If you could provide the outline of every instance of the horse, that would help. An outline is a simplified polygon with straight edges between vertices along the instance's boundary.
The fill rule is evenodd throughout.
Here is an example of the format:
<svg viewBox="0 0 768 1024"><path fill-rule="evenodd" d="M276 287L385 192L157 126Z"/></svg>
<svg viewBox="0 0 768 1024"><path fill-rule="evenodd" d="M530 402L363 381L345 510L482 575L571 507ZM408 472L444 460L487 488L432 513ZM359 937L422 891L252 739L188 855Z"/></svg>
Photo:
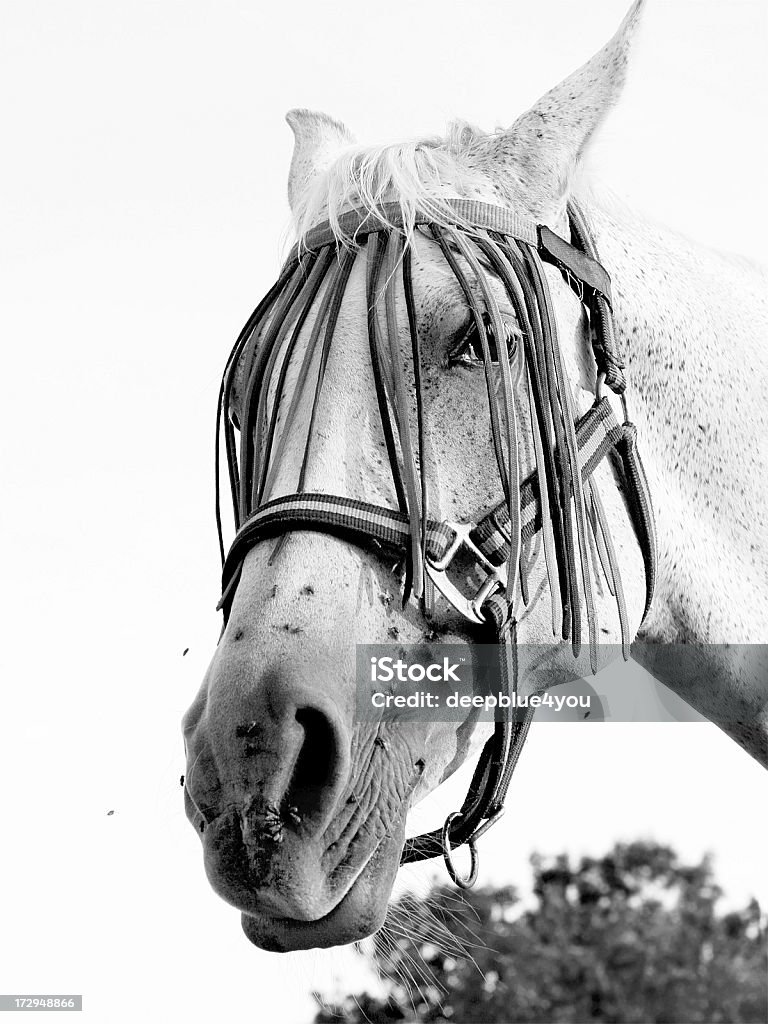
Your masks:
<svg viewBox="0 0 768 1024"><path fill-rule="evenodd" d="M293 109L286 118L296 138L287 191L299 241L280 279L250 319L228 363L220 403L239 539L225 561L225 626L199 693L185 716L185 809L203 844L205 870L214 889L239 910L247 939L266 950L283 951L351 943L379 929L401 860L450 852L459 841L473 843L497 815L527 722L498 725L469 712L460 723L359 716L357 645L472 645L488 641L486 610L507 598L492 641L502 651L539 650L536 671L505 665L519 695L542 695L571 673L574 652L623 649L768 767L768 693L762 633L768 612L765 496L768 359L765 273L745 260L709 251L583 189L576 172L589 141L620 96L644 0L636 0L615 35L599 52L505 129L489 133L456 121L444 136L374 147L358 145L346 126L322 113ZM481 749L474 799L421 846L405 839L406 813ZM502 567L461 528L501 501L506 516ZM614 450L582 476L580 432L603 409ZM460 588L447 570L459 547L472 563L462 577L486 580L483 594ZM696 653L687 670L666 653L678 645ZM525 495L536 504L537 528L524 532ZM622 399L625 424L612 418L608 386ZM494 770L493 801L482 797ZM442 537L443 562L429 550Z"/></svg>

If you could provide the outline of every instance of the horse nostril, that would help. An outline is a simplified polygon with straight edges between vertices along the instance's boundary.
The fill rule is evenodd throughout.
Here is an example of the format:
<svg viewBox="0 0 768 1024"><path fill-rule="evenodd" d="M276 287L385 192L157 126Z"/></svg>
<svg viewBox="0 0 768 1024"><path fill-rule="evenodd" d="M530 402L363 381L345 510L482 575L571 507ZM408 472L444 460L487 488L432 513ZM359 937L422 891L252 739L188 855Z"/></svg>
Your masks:
<svg viewBox="0 0 768 1024"><path fill-rule="evenodd" d="M294 683L283 678L270 679L258 692L248 709L250 713L235 728L241 776L247 794L253 795L259 815L268 805L274 808L283 826L313 830L327 822L335 807L348 772L349 743L338 711L333 703L300 682Z"/></svg>
<svg viewBox="0 0 768 1024"><path fill-rule="evenodd" d="M332 723L322 710L312 707L297 708L295 717L303 731L304 738L296 760L286 796L288 805L300 817L315 810L323 793L334 788L338 775L340 756L336 731Z"/></svg>

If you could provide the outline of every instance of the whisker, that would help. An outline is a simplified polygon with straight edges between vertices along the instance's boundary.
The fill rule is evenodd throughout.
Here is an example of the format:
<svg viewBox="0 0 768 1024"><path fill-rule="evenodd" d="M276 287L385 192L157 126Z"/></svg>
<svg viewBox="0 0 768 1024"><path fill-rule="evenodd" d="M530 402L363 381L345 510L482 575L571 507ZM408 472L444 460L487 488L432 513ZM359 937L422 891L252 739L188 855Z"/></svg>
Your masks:
<svg viewBox="0 0 768 1024"><path fill-rule="evenodd" d="M195 768L202 754L202 749L198 754L189 770L184 777L184 784L183 788L185 792L197 813L206 824L208 820L194 798L189 787L189 784Z"/></svg>

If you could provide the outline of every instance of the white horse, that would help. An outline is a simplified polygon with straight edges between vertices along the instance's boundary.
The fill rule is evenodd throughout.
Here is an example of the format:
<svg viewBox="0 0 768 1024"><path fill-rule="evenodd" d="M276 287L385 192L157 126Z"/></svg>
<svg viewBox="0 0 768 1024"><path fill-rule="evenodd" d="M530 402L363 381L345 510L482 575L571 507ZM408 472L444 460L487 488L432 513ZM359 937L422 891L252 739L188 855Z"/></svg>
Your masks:
<svg viewBox="0 0 768 1024"><path fill-rule="evenodd" d="M322 532L302 531L253 545L244 560L227 623L202 687L185 718L187 811L203 841L206 869L216 891L242 911L243 930L255 944L276 951L356 941L380 927L400 860L407 812L468 758L488 736L489 726L478 722L387 725L356 718L356 643L472 643L477 633L448 605L438 601L430 618L413 598L403 609L399 575L377 554ZM658 576L652 608L644 620L644 561L610 462L594 470L624 583L629 630L648 669L768 766L768 691L762 641L768 609L768 555L765 508L768 359L765 275L748 262L705 250L597 198L580 199L602 263L611 272L617 340L627 359L628 396L657 517ZM539 100L508 129L487 135L465 124L452 125L447 137L372 148L359 147L343 125L322 114L296 109L287 116L296 138L288 190L300 240L316 223L330 221L341 236L340 210L363 206L386 220L385 201L399 207L410 249L427 437L423 463L434 518L464 522L499 500L499 477L488 425L483 365L459 346L471 318L467 299L433 236L412 227L414 211L427 209L434 224L447 223L445 199L457 196L485 201L569 238L568 209L576 167L593 133L619 96L642 0L637 1L613 39L595 57ZM379 506L397 508L376 402L366 321L366 261L363 253L351 265L325 373L303 489L359 497ZM583 414L595 401L595 371L583 306L557 268L546 273L575 410ZM296 401L290 428L277 438L281 454L262 499L295 492L313 398L307 393ZM531 600L517 620L517 642L553 644L546 559L540 551L530 571ZM605 589L595 595L603 642L619 643L621 632L615 601ZM675 672L657 651L677 642L695 645L697 671ZM556 685L571 655L569 643L558 645L536 687ZM534 467L534 441L522 420L519 460L523 475ZM412 340L401 304L395 333L405 361ZM244 416L245 384L236 382L229 411L237 424ZM499 279L488 270L486 282L512 320ZM306 345L322 298L310 310L298 346ZM298 393L296 369L283 382L286 393ZM534 684L521 677L522 694Z"/></svg>

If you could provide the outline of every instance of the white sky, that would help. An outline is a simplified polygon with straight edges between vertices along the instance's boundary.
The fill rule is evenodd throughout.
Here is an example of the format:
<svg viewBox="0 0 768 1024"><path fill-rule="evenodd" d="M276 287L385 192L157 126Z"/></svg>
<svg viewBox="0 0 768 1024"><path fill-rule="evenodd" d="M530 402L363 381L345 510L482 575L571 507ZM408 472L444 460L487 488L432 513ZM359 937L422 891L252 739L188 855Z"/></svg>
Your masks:
<svg viewBox="0 0 768 1024"><path fill-rule="evenodd" d="M314 106L342 118L366 141L437 131L455 114L489 127L506 122L605 42L623 16L624 0L551 0L286 3L4 0L0 46L1 127L0 312L4 342L2 556L6 634L0 664L4 684L1 754L5 830L0 877L0 992L83 992L87 1021L221 1020L307 1022L312 971L347 987L360 975L347 952L280 957L255 950L241 935L237 914L207 889L197 841L184 818L178 778L184 767L179 722L199 683L216 641L218 564L212 517L212 430L219 371L244 318L274 277L287 223L285 185L292 138L282 116L292 106ZM764 0L652 0L625 101L596 144L593 163L611 187L657 218L713 244L759 256L765 236L766 10ZM534 730L512 790L507 818L482 844L483 880L520 881L531 849L602 852L615 838L657 837L692 859L711 849L732 901L767 895L764 775L736 746L709 724L614 725L585 728L547 725ZM453 807L458 789L433 804L433 815ZM627 686L644 685L630 669Z"/></svg>

